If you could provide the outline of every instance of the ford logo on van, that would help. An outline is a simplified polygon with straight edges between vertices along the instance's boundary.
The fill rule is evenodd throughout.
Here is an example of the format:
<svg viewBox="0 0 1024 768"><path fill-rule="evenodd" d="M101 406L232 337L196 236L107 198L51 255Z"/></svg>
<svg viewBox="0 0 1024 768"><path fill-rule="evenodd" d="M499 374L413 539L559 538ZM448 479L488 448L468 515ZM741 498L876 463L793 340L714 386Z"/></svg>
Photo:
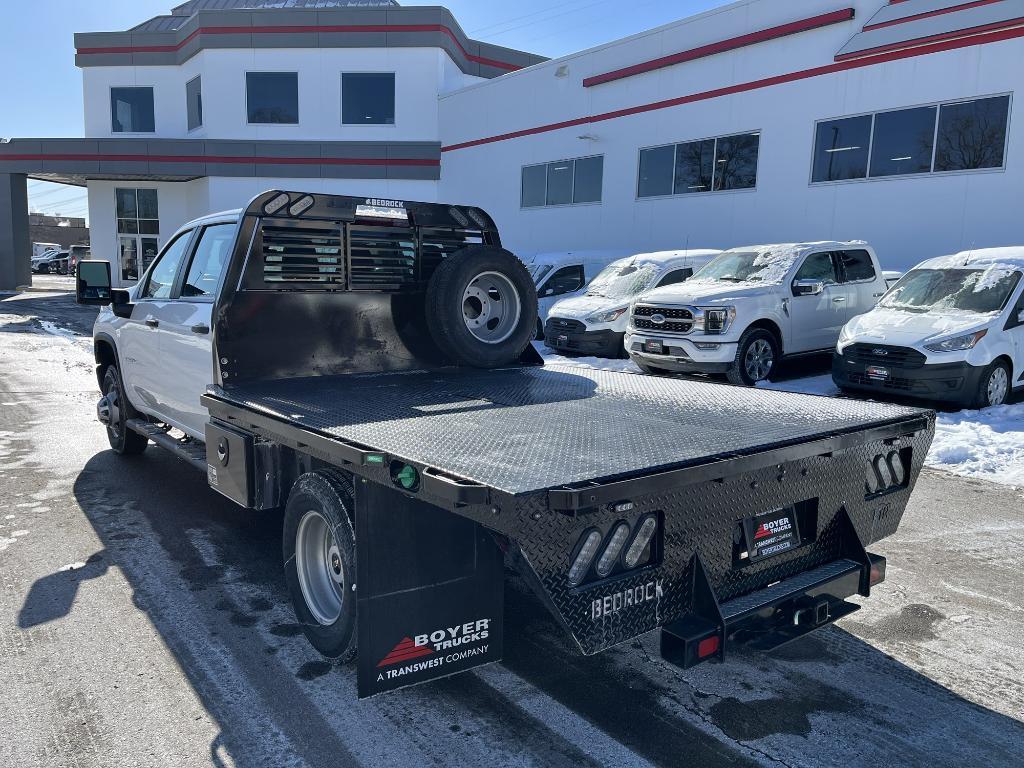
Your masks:
<svg viewBox="0 0 1024 768"><path fill-rule="evenodd" d="M879 356L886 356L889 354L887 349L880 348L872 348L872 354Z"/></svg>
<svg viewBox="0 0 1024 768"><path fill-rule="evenodd" d="M650 315L650 321L654 324L660 325L666 323L666 317L662 314L658 313Z"/></svg>

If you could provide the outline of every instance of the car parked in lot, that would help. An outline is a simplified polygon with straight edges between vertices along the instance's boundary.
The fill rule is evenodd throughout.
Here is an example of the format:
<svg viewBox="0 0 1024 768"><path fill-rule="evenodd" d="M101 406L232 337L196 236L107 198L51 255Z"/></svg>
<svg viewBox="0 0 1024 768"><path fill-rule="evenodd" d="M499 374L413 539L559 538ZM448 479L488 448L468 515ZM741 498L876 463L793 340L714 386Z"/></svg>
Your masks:
<svg viewBox="0 0 1024 768"><path fill-rule="evenodd" d="M832 350L846 321L871 309L886 290L885 278L873 249L863 241L839 242L830 241L751 246L724 251L683 284L658 288L639 296L632 306L625 341L626 351L641 369L649 373L688 372L725 374L731 383L749 385L768 378L782 356L828 351Z"/></svg>
<svg viewBox="0 0 1024 768"><path fill-rule="evenodd" d="M572 251L570 252L550 252L521 257L534 280L538 299L538 321L537 338L543 338L543 325L552 306L561 299L574 295L581 294L590 281L610 263L626 254L620 251Z"/></svg>
<svg viewBox="0 0 1024 768"><path fill-rule="evenodd" d="M69 262L69 253L65 251L50 250L45 252L32 260L31 268L33 272L40 274L56 274L65 275L69 274L70 269Z"/></svg>
<svg viewBox="0 0 1024 768"><path fill-rule="evenodd" d="M587 354L602 357L625 357L624 341L629 305L634 297L649 289L683 282L721 252L720 250L694 249L638 254L613 262L591 281L583 293L559 300L550 308L544 330L545 345L558 352Z"/></svg>
<svg viewBox="0 0 1024 768"><path fill-rule="evenodd" d="M1024 386L1024 248L999 248L973 251L924 261L904 276L873 310L850 321L842 330L833 359L833 380L841 389L887 393L957 403L971 408L1002 404L1013 390Z"/></svg>

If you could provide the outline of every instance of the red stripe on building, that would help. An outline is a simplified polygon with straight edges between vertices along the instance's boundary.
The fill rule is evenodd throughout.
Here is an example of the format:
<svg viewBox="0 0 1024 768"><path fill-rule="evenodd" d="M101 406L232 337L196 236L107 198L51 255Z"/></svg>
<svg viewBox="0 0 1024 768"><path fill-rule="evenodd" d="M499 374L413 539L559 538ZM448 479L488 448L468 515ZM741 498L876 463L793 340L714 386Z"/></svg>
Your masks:
<svg viewBox="0 0 1024 768"><path fill-rule="evenodd" d="M879 46L836 56L835 61L843 61L891 51L897 51L937 42L959 38L1018 26L1024 22L1024 16L993 23L934 35L924 36L886 45Z"/></svg>
<svg viewBox="0 0 1024 768"><path fill-rule="evenodd" d="M750 91L899 60L1024 37L1024 27L1008 29L919 46L897 51L866 56L744 83L618 110L454 144L441 147L443 153L552 131L580 125L595 123Z"/></svg>
<svg viewBox="0 0 1024 768"><path fill-rule="evenodd" d="M149 53L171 53L178 52L194 39L201 35L256 34L284 34L330 32L345 32L349 33L370 32L440 32L446 35L457 47L464 57L476 63L512 71L519 69L520 66L469 53L463 46L453 31L445 25L431 24L421 25L374 25L272 26L261 27L243 26L219 26L203 27L194 31L180 42L172 45L133 46L90 47L77 49L78 55Z"/></svg>
<svg viewBox="0 0 1024 768"><path fill-rule="evenodd" d="M626 78L677 64L691 61L729 51L854 19L855 11L852 7L841 10L832 12L735 37L684 51L584 79L583 86L589 87Z"/></svg>
<svg viewBox="0 0 1024 768"><path fill-rule="evenodd" d="M181 155L104 154L97 153L5 154L0 151L0 163L12 161L99 161L189 163L257 164L310 165L361 165L384 166L440 166L440 161L436 159L396 158L342 158L320 157L284 157Z"/></svg>
<svg viewBox="0 0 1024 768"><path fill-rule="evenodd" d="M974 0L971 2L967 2L941 9L933 10L910 15L897 19L867 25L862 28L865 32L910 22L926 18L943 15L982 6L993 4L1003 0Z"/></svg>

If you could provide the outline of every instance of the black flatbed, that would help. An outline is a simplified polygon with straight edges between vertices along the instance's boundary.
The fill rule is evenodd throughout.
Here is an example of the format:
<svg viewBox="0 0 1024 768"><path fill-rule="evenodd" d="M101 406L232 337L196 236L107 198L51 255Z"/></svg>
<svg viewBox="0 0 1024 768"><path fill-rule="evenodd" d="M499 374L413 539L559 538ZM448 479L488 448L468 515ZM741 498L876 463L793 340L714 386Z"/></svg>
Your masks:
<svg viewBox="0 0 1024 768"><path fill-rule="evenodd" d="M704 463L726 457L741 456L918 418L925 412L907 407L761 389L750 389L687 379L672 379L557 364L501 370L447 369L398 373L357 374L262 381L216 389L213 399L310 431L412 461L516 496L588 481L605 482Z"/></svg>

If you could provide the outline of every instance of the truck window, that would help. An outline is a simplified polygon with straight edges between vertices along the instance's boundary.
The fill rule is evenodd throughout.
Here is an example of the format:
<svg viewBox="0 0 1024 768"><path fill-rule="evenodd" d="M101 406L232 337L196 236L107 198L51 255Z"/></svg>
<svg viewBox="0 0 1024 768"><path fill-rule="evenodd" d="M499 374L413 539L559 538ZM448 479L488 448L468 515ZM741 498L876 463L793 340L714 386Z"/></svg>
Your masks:
<svg viewBox="0 0 1024 768"><path fill-rule="evenodd" d="M838 256L843 266L845 282L869 281L876 279L876 272L869 253L863 249L855 250L839 251Z"/></svg>
<svg viewBox="0 0 1024 768"><path fill-rule="evenodd" d="M817 280L829 285L838 282L834 261L830 252L810 254L796 273L795 280Z"/></svg>
<svg viewBox="0 0 1024 768"><path fill-rule="evenodd" d="M559 269L549 278L541 292L542 297L556 296L581 290L585 283L583 265L573 265Z"/></svg>
<svg viewBox="0 0 1024 768"><path fill-rule="evenodd" d="M232 243L236 226L232 223L223 223L205 227L193 254L181 292L181 298L214 297Z"/></svg>
<svg viewBox="0 0 1024 768"><path fill-rule="evenodd" d="M656 287L680 283L691 277L694 271L690 268L683 268L670 271L659 280Z"/></svg>
<svg viewBox="0 0 1024 768"><path fill-rule="evenodd" d="M140 298L163 299L170 297L176 275L185 255L186 250L192 234L191 230L179 234L164 250L159 256L149 275L146 286Z"/></svg>

